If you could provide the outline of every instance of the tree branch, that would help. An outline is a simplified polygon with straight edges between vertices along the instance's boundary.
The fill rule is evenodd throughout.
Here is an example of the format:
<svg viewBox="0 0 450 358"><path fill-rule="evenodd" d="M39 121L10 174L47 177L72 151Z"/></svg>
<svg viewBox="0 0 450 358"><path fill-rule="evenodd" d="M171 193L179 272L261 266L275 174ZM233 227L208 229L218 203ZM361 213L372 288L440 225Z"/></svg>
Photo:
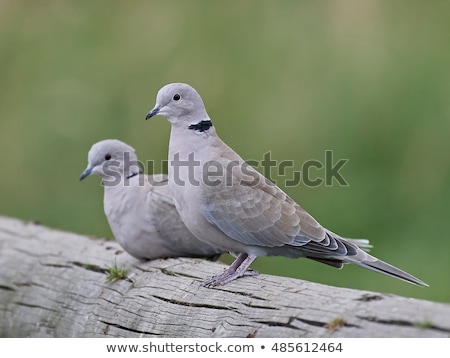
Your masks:
<svg viewBox="0 0 450 358"><path fill-rule="evenodd" d="M218 288L205 288L200 285L201 281L225 268L223 264L197 259L182 258L141 262L124 253L116 242L91 238L5 217L0 218L0 337L450 337L450 305L372 292L332 287L290 278L262 275L240 279ZM111 282L106 281L106 267L112 265L115 259L119 265L125 265L129 270L126 279Z"/></svg>

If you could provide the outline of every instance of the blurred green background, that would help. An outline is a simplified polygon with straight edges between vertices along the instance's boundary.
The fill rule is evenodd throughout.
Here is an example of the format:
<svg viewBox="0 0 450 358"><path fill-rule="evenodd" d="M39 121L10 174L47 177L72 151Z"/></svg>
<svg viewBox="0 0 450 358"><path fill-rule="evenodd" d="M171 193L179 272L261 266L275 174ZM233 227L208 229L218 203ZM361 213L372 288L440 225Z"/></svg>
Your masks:
<svg viewBox="0 0 450 358"><path fill-rule="evenodd" d="M0 214L39 221L48 226L100 237L112 237L103 212L101 187L99 178L89 178L81 184L78 179L87 164L87 152L94 142L108 138L120 139L134 146L141 160L155 159L158 173L167 154L169 123L160 117L146 123L144 116L154 105L158 89L169 82L186 82L194 86L202 96L221 138L245 158L261 160L263 153L270 151L274 160L295 160L296 170L308 159L324 160L325 150L334 150L334 159L347 158L348 162L341 171L350 186L286 187L281 179L277 183L326 227L344 236L369 239L374 246L373 254L409 272L430 284L430 288L421 288L357 267L347 266L341 271L310 261L279 258L259 258L252 267L264 273L289 276L333 285L386 292L437 301L450 302L450 216L450 45L450 2L396 1L119 1L33 1L1 0L0 5L0 150L3 158L0 179Z"/></svg>

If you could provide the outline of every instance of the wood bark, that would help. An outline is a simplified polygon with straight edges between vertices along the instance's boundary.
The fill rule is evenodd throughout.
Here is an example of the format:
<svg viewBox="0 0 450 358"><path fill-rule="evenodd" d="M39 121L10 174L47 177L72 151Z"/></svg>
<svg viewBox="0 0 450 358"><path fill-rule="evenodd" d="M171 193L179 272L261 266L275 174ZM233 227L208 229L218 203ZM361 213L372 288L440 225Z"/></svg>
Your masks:
<svg viewBox="0 0 450 358"><path fill-rule="evenodd" d="M219 288L203 288L200 281L226 268L223 264L199 259L165 259L141 262L124 253L116 242L88 237L49 228L37 224L0 216L0 337L263 337L305 338L332 337L450 337L450 305L366 291L333 287L295 279L266 275L242 278ZM113 266L115 259L118 266L125 265L129 270L127 278L114 282L107 282L105 271L107 266Z"/></svg>

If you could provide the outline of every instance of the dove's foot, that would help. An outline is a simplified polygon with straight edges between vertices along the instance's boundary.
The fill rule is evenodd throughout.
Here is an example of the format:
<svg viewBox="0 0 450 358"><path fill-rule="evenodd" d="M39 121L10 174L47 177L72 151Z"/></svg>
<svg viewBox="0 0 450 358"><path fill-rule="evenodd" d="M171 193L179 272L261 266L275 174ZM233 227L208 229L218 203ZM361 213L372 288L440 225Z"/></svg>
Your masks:
<svg viewBox="0 0 450 358"><path fill-rule="evenodd" d="M240 277L247 276L252 276L260 274L256 271L248 268L252 262L256 259L256 256L249 255L242 252L230 266L229 268L225 270L222 274L214 276L202 283L202 286L208 287L212 287L225 284L234 280Z"/></svg>

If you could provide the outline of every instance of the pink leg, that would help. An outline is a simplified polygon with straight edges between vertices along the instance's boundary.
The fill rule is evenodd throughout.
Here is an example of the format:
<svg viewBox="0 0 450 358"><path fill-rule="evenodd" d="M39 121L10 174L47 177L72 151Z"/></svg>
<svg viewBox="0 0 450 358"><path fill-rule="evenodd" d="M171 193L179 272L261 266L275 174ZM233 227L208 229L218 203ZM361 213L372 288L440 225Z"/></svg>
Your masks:
<svg viewBox="0 0 450 358"><path fill-rule="evenodd" d="M242 252L230 266L229 268L225 270L222 274L214 276L208 280L202 283L202 286L213 287L219 285L223 285L236 279L243 276L248 276L257 275L259 272L252 270L247 270L250 265L256 258L256 256L246 254Z"/></svg>

